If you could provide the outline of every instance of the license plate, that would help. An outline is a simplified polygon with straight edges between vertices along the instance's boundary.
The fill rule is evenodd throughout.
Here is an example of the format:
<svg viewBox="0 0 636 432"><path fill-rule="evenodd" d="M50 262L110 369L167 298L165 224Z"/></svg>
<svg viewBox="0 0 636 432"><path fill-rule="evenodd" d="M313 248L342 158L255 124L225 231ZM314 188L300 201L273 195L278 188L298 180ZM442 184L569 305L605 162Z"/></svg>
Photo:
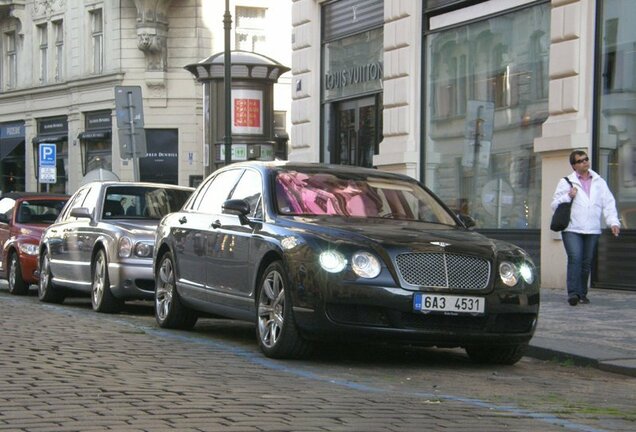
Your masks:
<svg viewBox="0 0 636 432"><path fill-rule="evenodd" d="M485 299L481 297L447 295L416 293L413 299L413 304L414 310L427 313L430 312L442 312L464 314L485 314Z"/></svg>

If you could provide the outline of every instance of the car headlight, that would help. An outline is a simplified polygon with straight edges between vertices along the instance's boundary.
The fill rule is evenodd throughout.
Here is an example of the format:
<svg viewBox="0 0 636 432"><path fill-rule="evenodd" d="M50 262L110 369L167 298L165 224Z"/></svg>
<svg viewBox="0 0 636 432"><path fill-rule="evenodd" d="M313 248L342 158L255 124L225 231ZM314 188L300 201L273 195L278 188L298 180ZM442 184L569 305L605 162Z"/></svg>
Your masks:
<svg viewBox="0 0 636 432"><path fill-rule="evenodd" d="M122 258L126 258L131 256L133 247L133 244L132 240L128 237L123 237L119 239L118 250L118 256Z"/></svg>
<svg viewBox="0 0 636 432"><path fill-rule="evenodd" d="M153 246L152 244L144 243L137 243L135 246L135 255L138 257L148 257L152 256Z"/></svg>
<svg viewBox="0 0 636 432"><path fill-rule="evenodd" d="M38 246L35 244L25 243L21 243L19 246L20 251L25 254L30 255L37 255L38 253Z"/></svg>
<svg viewBox="0 0 636 432"><path fill-rule="evenodd" d="M354 253L352 257L352 268L355 273L359 276L365 278L374 278L378 276L380 272L381 268L379 260L372 254L368 252L363 251L359 251Z"/></svg>
<svg viewBox="0 0 636 432"><path fill-rule="evenodd" d="M515 286L521 277L527 284L532 284L535 279L535 271L533 265L526 261L523 262L517 266L513 263L509 261L502 261L499 266L499 272L501 280L508 286Z"/></svg>
<svg viewBox="0 0 636 432"><path fill-rule="evenodd" d="M520 274L527 284L532 284L534 280L534 272L532 266L530 265L526 262L520 265L519 270Z"/></svg>
<svg viewBox="0 0 636 432"><path fill-rule="evenodd" d="M343 255L338 252L334 251L323 251L319 256L319 261L322 268L326 271L332 273L337 273L342 271L347 265L347 261Z"/></svg>
<svg viewBox="0 0 636 432"><path fill-rule="evenodd" d="M499 271L500 277L504 284L508 286L512 286L516 285L518 280L517 275L517 270L514 264L508 261L502 261L499 266Z"/></svg>

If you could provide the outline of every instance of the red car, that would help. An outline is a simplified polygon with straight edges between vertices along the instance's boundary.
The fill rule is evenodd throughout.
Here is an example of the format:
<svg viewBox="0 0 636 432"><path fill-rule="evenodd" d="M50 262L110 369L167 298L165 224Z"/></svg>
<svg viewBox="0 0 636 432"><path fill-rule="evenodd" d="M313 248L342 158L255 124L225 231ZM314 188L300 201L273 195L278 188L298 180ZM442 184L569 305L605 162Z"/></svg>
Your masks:
<svg viewBox="0 0 636 432"><path fill-rule="evenodd" d="M30 285L38 282L37 268L38 248L42 233L46 227L53 223L70 197L66 195L31 192L11 192L3 195L0 199L0 246L2 244L0 264L0 277L8 280L9 293L19 295L27 294Z"/></svg>

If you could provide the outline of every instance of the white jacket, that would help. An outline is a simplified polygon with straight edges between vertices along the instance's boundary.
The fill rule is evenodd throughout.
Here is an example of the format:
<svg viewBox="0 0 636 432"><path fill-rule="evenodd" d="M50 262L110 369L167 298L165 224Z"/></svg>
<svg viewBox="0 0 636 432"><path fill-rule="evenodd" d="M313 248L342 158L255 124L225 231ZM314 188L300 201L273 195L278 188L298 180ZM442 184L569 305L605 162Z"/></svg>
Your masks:
<svg viewBox="0 0 636 432"><path fill-rule="evenodd" d="M603 214L607 226L620 226L615 203L615 200L604 179L599 176L596 172L589 170L592 180L589 197L584 190L579 180L576 171L567 176L578 191L572 205L570 222L565 231L574 232L584 234L601 234L601 217ZM571 188L565 179L561 178L557 186L551 202L551 207L553 211L557 208L560 203L567 202L571 200L568 194Z"/></svg>

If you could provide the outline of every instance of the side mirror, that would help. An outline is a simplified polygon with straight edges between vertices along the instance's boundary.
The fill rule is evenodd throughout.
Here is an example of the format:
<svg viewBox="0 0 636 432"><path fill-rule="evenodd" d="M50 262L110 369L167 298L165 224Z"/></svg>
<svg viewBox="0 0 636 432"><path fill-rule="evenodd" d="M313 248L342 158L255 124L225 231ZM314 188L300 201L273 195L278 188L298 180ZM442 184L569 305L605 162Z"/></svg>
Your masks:
<svg viewBox="0 0 636 432"><path fill-rule="evenodd" d="M245 200L241 199L231 199L224 202L222 206L222 213L224 214L237 215L242 225L249 225L250 222L247 216L250 212L250 207L249 203Z"/></svg>
<svg viewBox="0 0 636 432"><path fill-rule="evenodd" d="M9 218L6 214L2 213L0 213L0 223L3 223L8 224L9 222Z"/></svg>
<svg viewBox="0 0 636 432"><path fill-rule="evenodd" d="M91 220L92 220L92 215L88 208L78 207L80 208L75 208L71 210L70 216L78 218L87 218Z"/></svg>
<svg viewBox="0 0 636 432"><path fill-rule="evenodd" d="M457 214L457 216L460 221L464 226L466 228L471 228L475 226L476 224L475 220L470 216L465 214Z"/></svg>

